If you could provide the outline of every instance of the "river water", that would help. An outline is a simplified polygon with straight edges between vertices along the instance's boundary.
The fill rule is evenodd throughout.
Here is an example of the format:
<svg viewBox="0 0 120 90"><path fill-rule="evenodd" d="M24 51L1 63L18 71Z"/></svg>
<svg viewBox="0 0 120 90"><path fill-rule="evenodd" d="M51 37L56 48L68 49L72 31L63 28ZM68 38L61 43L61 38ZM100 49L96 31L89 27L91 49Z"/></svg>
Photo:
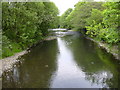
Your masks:
<svg viewBox="0 0 120 90"><path fill-rule="evenodd" d="M3 88L118 88L119 86L119 70L120 66L118 61L114 59L114 57L110 54L109 54L104 50L99 47L93 42L87 39L78 33L76 33L76 34L64 36L65 37L59 37L55 40L45 41L41 43L37 46L32 49L28 54L22 56L20 59L22 63L16 64L16 65L11 72L7 72L3 75L2 79L3 78L2 82Z"/></svg>

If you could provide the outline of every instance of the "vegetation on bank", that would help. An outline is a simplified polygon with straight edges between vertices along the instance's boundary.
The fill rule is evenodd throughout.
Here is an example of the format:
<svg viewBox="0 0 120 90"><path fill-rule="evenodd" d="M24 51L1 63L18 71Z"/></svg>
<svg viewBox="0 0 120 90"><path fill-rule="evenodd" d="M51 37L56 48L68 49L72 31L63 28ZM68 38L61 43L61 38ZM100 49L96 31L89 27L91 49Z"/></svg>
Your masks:
<svg viewBox="0 0 120 90"><path fill-rule="evenodd" d="M47 36L49 32L48 33L48 28L56 28L56 25L58 25L58 9L53 2L9 2L3 2L2 5L2 25L3 33L2 37L3 41L2 46L2 58L10 56L12 56L14 53L19 52L29 47L35 43L36 43L40 40L41 40Z"/></svg>
<svg viewBox="0 0 120 90"><path fill-rule="evenodd" d="M119 15L120 17L120 2L79 2L73 7L75 7L74 10L70 9L67 10L60 18L61 25L59 25L63 28L72 29L79 31L83 34L93 39L98 42L101 42L107 44L107 47L105 47L109 49L109 52L113 46L114 47L115 47L119 45L120 40L119 36L120 30L120 25L119 27L120 20ZM115 54L119 54L118 49L117 47L116 50L112 53Z"/></svg>
<svg viewBox="0 0 120 90"><path fill-rule="evenodd" d="M120 2L78 2L75 6L74 10L69 9L61 16L60 21L62 22L61 27L69 29L75 29L88 36L91 37L96 40L105 42L106 43L113 45L115 44L116 45L118 44L120 40L119 35L120 31L120 27L119 25L120 19L118 18L120 15L120 9L119 11L120 6ZM67 23L62 23L65 22ZM71 13L68 13L69 12Z"/></svg>
<svg viewBox="0 0 120 90"><path fill-rule="evenodd" d="M2 2L2 26L3 30L2 37L3 41L2 46L2 55L3 59L5 57L12 56L14 53L19 52L31 46L41 40L45 38L48 34L48 29L52 28L56 28L60 26L60 28L64 28L71 29L79 31L83 34L92 38L97 41L103 42L109 44L110 46L117 45L120 41L119 37L120 29L119 23L120 9L119 11L120 6L120 2L79 2L76 4L74 9L70 8L61 16L57 16L58 14L58 9L53 2L6 2Z"/></svg>

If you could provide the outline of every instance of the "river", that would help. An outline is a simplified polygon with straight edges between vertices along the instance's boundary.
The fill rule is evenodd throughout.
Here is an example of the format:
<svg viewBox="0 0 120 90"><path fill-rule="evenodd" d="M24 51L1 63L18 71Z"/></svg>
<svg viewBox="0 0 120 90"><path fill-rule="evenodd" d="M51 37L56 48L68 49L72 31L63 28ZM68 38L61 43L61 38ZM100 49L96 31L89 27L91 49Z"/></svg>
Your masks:
<svg viewBox="0 0 120 90"><path fill-rule="evenodd" d="M102 49L95 43L87 39L77 32L76 34L64 36L65 37L57 37L57 39L48 41L45 41L41 43L35 47L28 53L19 58L20 59L22 63L16 64L16 65L12 70L11 72L5 72L2 77L2 82L3 88L118 88L119 86L119 74L120 74L119 70L120 66L117 60L116 61L112 55L107 53L104 49Z"/></svg>

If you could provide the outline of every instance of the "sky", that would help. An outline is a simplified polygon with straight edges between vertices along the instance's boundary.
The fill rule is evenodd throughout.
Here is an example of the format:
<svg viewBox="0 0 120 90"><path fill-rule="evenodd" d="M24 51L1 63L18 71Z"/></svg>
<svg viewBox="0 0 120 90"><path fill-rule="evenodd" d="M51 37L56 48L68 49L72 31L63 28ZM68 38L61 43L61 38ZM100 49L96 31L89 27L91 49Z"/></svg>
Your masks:
<svg viewBox="0 0 120 90"><path fill-rule="evenodd" d="M61 15L69 8L74 8L74 5L78 2L82 0L49 0L55 3L59 10L59 15ZM103 0L94 0L97 1L105 1Z"/></svg>
<svg viewBox="0 0 120 90"><path fill-rule="evenodd" d="M59 15L62 15L68 8L74 8L74 5L78 2L80 1L78 0L49 0L55 3L59 10L59 14L60 13Z"/></svg>

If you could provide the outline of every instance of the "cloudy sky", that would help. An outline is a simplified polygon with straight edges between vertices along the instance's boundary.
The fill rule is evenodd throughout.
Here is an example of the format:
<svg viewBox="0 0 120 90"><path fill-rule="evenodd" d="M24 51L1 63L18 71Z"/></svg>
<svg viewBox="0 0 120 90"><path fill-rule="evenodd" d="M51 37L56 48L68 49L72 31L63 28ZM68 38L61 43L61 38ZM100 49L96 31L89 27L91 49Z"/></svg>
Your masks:
<svg viewBox="0 0 120 90"><path fill-rule="evenodd" d="M49 0L53 2L54 2L59 9L60 13L61 16L68 8L73 8L76 3L80 1L78 0Z"/></svg>
<svg viewBox="0 0 120 90"><path fill-rule="evenodd" d="M61 15L69 8L73 8L76 3L82 0L49 0L55 3L58 8L60 12L60 16ZM103 0L94 0L97 1L105 1Z"/></svg>

